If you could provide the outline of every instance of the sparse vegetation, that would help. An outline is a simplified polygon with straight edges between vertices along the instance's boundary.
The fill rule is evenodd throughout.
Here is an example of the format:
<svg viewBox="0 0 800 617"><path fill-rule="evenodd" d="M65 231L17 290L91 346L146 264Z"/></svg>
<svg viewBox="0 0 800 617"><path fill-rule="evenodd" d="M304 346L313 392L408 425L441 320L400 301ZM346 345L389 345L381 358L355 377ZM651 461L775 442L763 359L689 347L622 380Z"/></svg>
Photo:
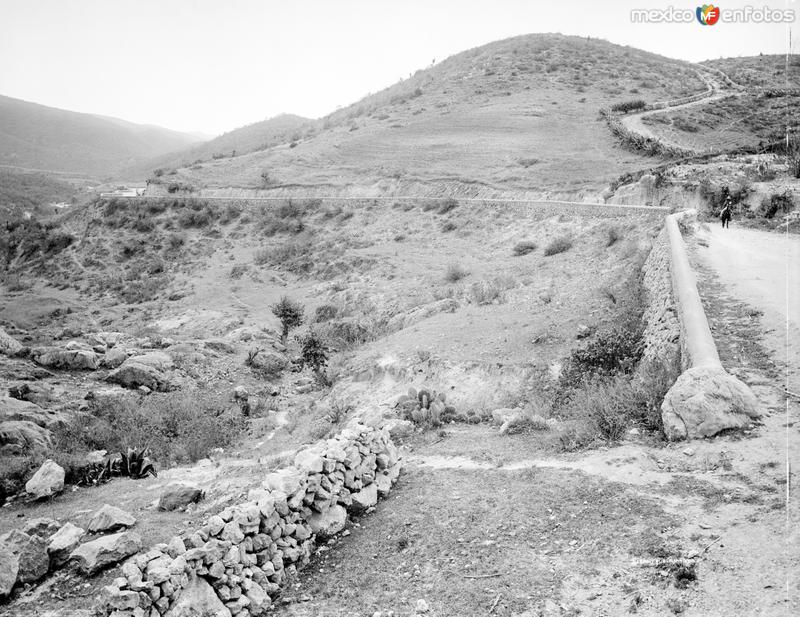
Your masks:
<svg viewBox="0 0 800 617"><path fill-rule="evenodd" d="M328 377L323 371L328 362L330 350L318 333L312 329L304 335L297 337L301 347L301 357L304 364L310 367L314 374L320 384L326 386L330 385L330 381Z"/></svg>
<svg viewBox="0 0 800 617"><path fill-rule="evenodd" d="M646 106L645 100L638 99L634 100L622 102L612 105L611 110L617 112L624 113L628 113L632 111L643 110Z"/></svg>
<svg viewBox="0 0 800 617"><path fill-rule="evenodd" d="M516 256L524 256L529 254L535 251L537 247L536 243L532 241L523 241L516 244L513 250L513 254Z"/></svg>
<svg viewBox="0 0 800 617"><path fill-rule="evenodd" d="M289 331L303 324L304 318L304 310L302 305L286 296L282 296L280 301L270 307L273 314L280 320L282 329L281 334L281 342L285 345L288 339Z"/></svg>
<svg viewBox="0 0 800 617"><path fill-rule="evenodd" d="M448 265L445 275L445 281L451 283L455 283L463 279L469 275L469 272L461 266L454 263Z"/></svg>
<svg viewBox="0 0 800 617"><path fill-rule="evenodd" d="M568 251L573 245L573 241L571 237L567 236L561 236L553 240L544 248L544 256L550 256L562 253Z"/></svg>

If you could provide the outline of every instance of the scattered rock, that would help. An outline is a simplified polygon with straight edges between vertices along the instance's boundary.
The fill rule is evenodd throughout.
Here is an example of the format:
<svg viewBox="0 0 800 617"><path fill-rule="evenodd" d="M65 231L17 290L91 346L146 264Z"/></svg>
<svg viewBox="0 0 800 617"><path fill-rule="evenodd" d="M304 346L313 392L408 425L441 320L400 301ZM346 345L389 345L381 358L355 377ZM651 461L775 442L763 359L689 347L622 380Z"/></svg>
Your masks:
<svg viewBox="0 0 800 617"><path fill-rule="evenodd" d="M134 356L127 359L116 369L108 375L107 381L121 385L126 388L135 389L144 386L156 391L169 391L175 389L175 385L164 371L173 364L167 355L162 352L152 352L139 356Z"/></svg>
<svg viewBox="0 0 800 617"><path fill-rule="evenodd" d="M8 548L0 544L0 598L4 598L10 594L16 582L18 570L18 561Z"/></svg>
<svg viewBox="0 0 800 617"><path fill-rule="evenodd" d="M26 483L25 488L26 492L37 499L50 497L60 492L64 489L64 485L65 473L64 469L52 460L48 458L30 480Z"/></svg>
<svg viewBox="0 0 800 617"><path fill-rule="evenodd" d="M273 374L279 373L287 367L288 361L286 357L282 354L266 350L262 350L252 358L251 367L260 370Z"/></svg>
<svg viewBox="0 0 800 617"><path fill-rule="evenodd" d="M580 324L577 329L576 338L580 340L587 338L592 335L593 329L586 325Z"/></svg>
<svg viewBox="0 0 800 617"><path fill-rule="evenodd" d="M418 599L415 605L415 609L416 613L423 614L429 612L429 606L427 602L423 599Z"/></svg>
<svg viewBox="0 0 800 617"><path fill-rule="evenodd" d="M117 368L128 359L129 355L126 349L117 347L111 349L106 352L103 358L102 363L104 367L111 369Z"/></svg>
<svg viewBox="0 0 800 617"><path fill-rule="evenodd" d="M8 421L4 422L0 422L0 445L8 454L15 453L20 454L27 451L44 451L49 447L51 435L49 430L29 421Z"/></svg>
<svg viewBox="0 0 800 617"><path fill-rule="evenodd" d="M71 553L69 559L76 562L78 569L87 574L93 574L107 566L115 564L140 550L142 546L142 541L140 536L134 532L127 531L101 537L81 545Z"/></svg>
<svg viewBox="0 0 800 617"><path fill-rule="evenodd" d="M85 533L83 529L69 522L68 522L54 534L50 538L47 546L51 567L59 567L67 562L71 553L79 544Z"/></svg>
<svg viewBox="0 0 800 617"><path fill-rule="evenodd" d="M203 491L199 488L192 485L181 483L174 483L166 486L159 499L158 506L158 510L168 511L172 511L198 501L203 497Z"/></svg>
<svg viewBox="0 0 800 617"><path fill-rule="evenodd" d="M234 389L233 395L235 400L247 401L249 396L248 390L242 385L237 385Z"/></svg>
<svg viewBox="0 0 800 617"><path fill-rule="evenodd" d="M202 578L196 576L191 578L188 585L182 589L175 602L164 615L164 617L197 617L201 615L205 617L231 617L231 613L222 602L209 583Z"/></svg>
<svg viewBox="0 0 800 617"><path fill-rule="evenodd" d="M85 459L87 463L94 464L103 463L107 455L107 450L95 450L87 453Z"/></svg>
<svg viewBox="0 0 800 617"><path fill-rule="evenodd" d="M22 584L36 581L43 577L49 571L49 558L47 553L45 540L37 536L31 536L19 530L13 530L0 537L0 544L12 557L16 564L7 564L10 570L16 569L16 582Z"/></svg>
<svg viewBox="0 0 800 617"><path fill-rule="evenodd" d="M0 327L0 354L12 357L19 355L25 347L15 339L9 335Z"/></svg>
<svg viewBox="0 0 800 617"><path fill-rule="evenodd" d="M728 373L720 366L701 366L691 368L681 374L666 396L661 407L665 435L670 440L689 439L703 437L710 437L724 430L744 428L761 416L757 399L750 389L742 382Z"/></svg>
<svg viewBox="0 0 800 617"><path fill-rule="evenodd" d="M29 535L42 537L44 539L50 538L60 527L58 522L49 518L35 518L30 520L23 526L22 531Z"/></svg>
<svg viewBox="0 0 800 617"><path fill-rule="evenodd" d="M236 347L229 342L222 339L211 339L204 341L204 346L207 348L220 353L232 354L236 352Z"/></svg>
<svg viewBox="0 0 800 617"><path fill-rule="evenodd" d="M88 527L89 532L95 533L112 531L133 526L136 521L135 517L117 507L105 503L102 508L95 513L90 520Z"/></svg>
<svg viewBox="0 0 800 617"><path fill-rule="evenodd" d="M38 364L45 367L72 370L96 370L99 365L99 357L97 353L90 349L71 349L56 347L40 347L32 349L31 354L32 359Z"/></svg>

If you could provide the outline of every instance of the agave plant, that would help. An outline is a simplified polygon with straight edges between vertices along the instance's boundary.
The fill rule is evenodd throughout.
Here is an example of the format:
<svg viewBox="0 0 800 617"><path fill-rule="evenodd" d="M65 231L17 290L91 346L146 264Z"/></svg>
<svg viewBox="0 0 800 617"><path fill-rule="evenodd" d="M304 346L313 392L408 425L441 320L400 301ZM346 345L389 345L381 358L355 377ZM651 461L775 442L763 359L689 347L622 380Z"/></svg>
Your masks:
<svg viewBox="0 0 800 617"><path fill-rule="evenodd" d="M132 448L128 448L126 453L120 453L119 466L119 475L126 476L136 479L141 479L149 475L156 477L157 473L153 464L147 456L148 452L148 447L138 451Z"/></svg>
<svg viewBox="0 0 800 617"><path fill-rule="evenodd" d="M407 394L401 395L397 401L396 406L403 418L412 421L417 424L428 424L435 427L440 426L443 422L451 420L455 415L455 407L446 404L446 395L442 392L430 391L423 388L418 391L411 387Z"/></svg>

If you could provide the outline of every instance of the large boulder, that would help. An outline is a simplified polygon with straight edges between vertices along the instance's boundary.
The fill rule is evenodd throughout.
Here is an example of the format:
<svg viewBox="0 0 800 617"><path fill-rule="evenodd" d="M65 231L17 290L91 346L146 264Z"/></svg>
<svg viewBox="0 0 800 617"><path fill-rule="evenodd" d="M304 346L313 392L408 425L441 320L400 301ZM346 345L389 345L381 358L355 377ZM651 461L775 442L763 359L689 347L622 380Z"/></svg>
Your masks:
<svg viewBox="0 0 800 617"><path fill-rule="evenodd" d="M144 386L151 390L168 391L175 389L175 387L166 371L172 366L172 362L168 355L161 352L153 352L130 357L108 375L107 380L113 383L118 383L124 387L134 389Z"/></svg>
<svg viewBox="0 0 800 617"><path fill-rule="evenodd" d="M45 540L37 536L31 536L17 529L0 536L0 544L12 557L16 564L10 564L10 570L16 569L16 582L23 584L36 581L43 577L49 571L49 558L47 553Z"/></svg>
<svg viewBox="0 0 800 617"><path fill-rule="evenodd" d="M34 403L9 397L3 396L0 399L0 422L19 420L31 422L45 428L62 419L62 415L56 412L44 409Z"/></svg>
<svg viewBox="0 0 800 617"><path fill-rule="evenodd" d="M89 349L71 349L56 347L37 347L30 352L33 359L37 364L50 368L56 368L72 370L97 370L100 358L97 353Z"/></svg>
<svg viewBox="0 0 800 617"><path fill-rule="evenodd" d="M231 612L223 603L209 583L202 578L194 576L190 579L189 584L180 591L174 604L164 613L164 617L231 617Z"/></svg>
<svg viewBox="0 0 800 617"><path fill-rule="evenodd" d="M142 542L140 535L130 531L125 531L115 534L104 536L81 545L71 553L69 559L77 564L78 569L87 574L92 574L108 566L115 564L141 550Z"/></svg>
<svg viewBox="0 0 800 617"><path fill-rule="evenodd" d="M4 598L10 594L17 580L18 566L18 559L8 548L0 544L0 599Z"/></svg>
<svg viewBox="0 0 800 617"><path fill-rule="evenodd" d="M26 484L25 489L27 493L37 499L50 497L60 492L64 489L64 485L65 473L64 469L52 460L48 458Z"/></svg>
<svg viewBox="0 0 800 617"><path fill-rule="evenodd" d="M0 327L0 354L3 354L7 356L17 356L24 350L24 346L15 339L9 335Z"/></svg>
<svg viewBox="0 0 800 617"><path fill-rule="evenodd" d="M95 513L90 520L88 527L89 532L95 533L98 532L107 532L133 526L136 522L135 517L117 507L105 503L103 507Z"/></svg>
<svg viewBox="0 0 800 617"><path fill-rule="evenodd" d="M198 501L202 498L203 494L201 489L192 485L180 483L174 483L166 486L159 499L158 506L158 510L168 511L172 511Z"/></svg>
<svg viewBox="0 0 800 617"><path fill-rule="evenodd" d="M670 440L688 439L713 436L725 430L744 428L761 416L757 399L750 389L741 381L728 373L720 366L711 366L692 367L681 375L666 395L661 408L665 435Z"/></svg>
<svg viewBox="0 0 800 617"><path fill-rule="evenodd" d="M310 517L309 522L312 532L322 539L332 536L344 529L347 519L347 514L344 507L338 504L330 507L323 513L315 513Z"/></svg>
<svg viewBox="0 0 800 617"><path fill-rule="evenodd" d="M71 553L79 544L85 533L83 529L67 521L56 533L51 536L47 545L47 550L52 567L59 567L67 562Z"/></svg>
<svg viewBox="0 0 800 617"><path fill-rule="evenodd" d="M263 371L267 373L274 374L280 373L288 366L289 362L286 356L276 352L265 350L260 350L257 354L251 357L250 366L255 369Z"/></svg>
<svg viewBox="0 0 800 617"><path fill-rule="evenodd" d="M352 494L352 508L357 511L365 510L377 504L378 498L378 486L373 482L373 483Z"/></svg>
<svg viewBox="0 0 800 617"><path fill-rule="evenodd" d="M22 531L28 535L41 537L46 540L47 540L60 529L60 524L53 519L42 517L29 520L23 527Z"/></svg>
<svg viewBox="0 0 800 617"><path fill-rule="evenodd" d="M41 451L46 449L50 443L51 435L49 430L29 421L19 420L0 422L0 448L7 452L15 452L20 453L30 451Z"/></svg>

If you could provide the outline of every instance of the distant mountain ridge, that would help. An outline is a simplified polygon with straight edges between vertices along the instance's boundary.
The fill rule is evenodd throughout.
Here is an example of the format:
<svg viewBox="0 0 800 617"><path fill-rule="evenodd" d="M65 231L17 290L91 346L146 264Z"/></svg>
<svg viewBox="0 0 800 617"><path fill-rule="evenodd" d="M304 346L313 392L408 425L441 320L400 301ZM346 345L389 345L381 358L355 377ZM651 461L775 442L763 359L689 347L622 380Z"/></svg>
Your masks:
<svg viewBox="0 0 800 617"><path fill-rule="evenodd" d="M233 130L183 151L167 154L130 167L126 172L135 177L145 178L156 168L169 169L188 166L196 162L207 161L255 152L301 139L313 124L313 120L292 114L282 114L271 118L250 124Z"/></svg>
<svg viewBox="0 0 800 617"><path fill-rule="evenodd" d="M142 125L115 118L64 110L0 95L0 164L23 168L82 173L102 178L115 175L121 169L166 153L187 148L199 141L197 136L151 125Z"/></svg>

